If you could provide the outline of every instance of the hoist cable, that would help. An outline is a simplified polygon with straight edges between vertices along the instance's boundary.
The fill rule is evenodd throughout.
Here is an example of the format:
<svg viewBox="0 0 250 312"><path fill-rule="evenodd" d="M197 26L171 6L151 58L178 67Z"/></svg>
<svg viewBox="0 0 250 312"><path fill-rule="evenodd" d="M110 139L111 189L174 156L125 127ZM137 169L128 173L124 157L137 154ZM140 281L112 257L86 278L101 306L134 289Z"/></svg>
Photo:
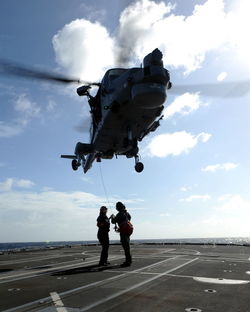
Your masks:
<svg viewBox="0 0 250 312"><path fill-rule="evenodd" d="M105 186L105 185L102 172L101 163L100 161L99 167L101 179L102 184L106 198L106 200L112 214L112 210L110 202L108 197L107 190Z"/></svg>

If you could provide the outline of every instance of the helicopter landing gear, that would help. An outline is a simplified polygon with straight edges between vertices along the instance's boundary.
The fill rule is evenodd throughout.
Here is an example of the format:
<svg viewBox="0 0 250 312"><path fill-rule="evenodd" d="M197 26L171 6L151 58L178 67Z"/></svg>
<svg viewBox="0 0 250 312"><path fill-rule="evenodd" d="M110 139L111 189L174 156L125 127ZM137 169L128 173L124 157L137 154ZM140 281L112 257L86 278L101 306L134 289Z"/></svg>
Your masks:
<svg viewBox="0 0 250 312"><path fill-rule="evenodd" d="M144 167L143 163L141 162L139 162L139 157L137 154L135 157L135 171L139 173L143 171Z"/></svg>
<svg viewBox="0 0 250 312"><path fill-rule="evenodd" d="M72 163L72 168L75 172L78 168L78 167L82 166L83 170L85 165L86 160L84 156L85 155L77 155L77 159L73 159L71 165Z"/></svg>
<svg viewBox="0 0 250 312"><path fill-rule="evenodd" d="M72 169L75 171L78 169L79 165L76 159L73 159L72 162Z"/></svg>

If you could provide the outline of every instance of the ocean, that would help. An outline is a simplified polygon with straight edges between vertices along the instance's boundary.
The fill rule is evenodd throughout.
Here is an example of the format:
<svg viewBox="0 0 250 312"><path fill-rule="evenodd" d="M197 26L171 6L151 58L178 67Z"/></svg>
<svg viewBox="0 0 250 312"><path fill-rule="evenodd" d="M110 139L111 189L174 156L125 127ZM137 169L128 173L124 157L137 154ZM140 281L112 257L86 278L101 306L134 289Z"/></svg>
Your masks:
<svg viewBox="0 0 250 312"><path fill-rule="evenodd" d="M250 246L250 237L226 237L224 238L191 238L169 239L153 239L135 240L131 239L131 244L184 244L182 245L189 244L208 244L231 245L241 245ZM22 251L52 248L59 247L79 245L85 245L98 244L97 239L92 241L53 241L47 242L49 241L43 242L18 242L0 243L0 252L9 251ZM111 239L110 243L112 244L119 243L119 240L113 241Z"/></svg>

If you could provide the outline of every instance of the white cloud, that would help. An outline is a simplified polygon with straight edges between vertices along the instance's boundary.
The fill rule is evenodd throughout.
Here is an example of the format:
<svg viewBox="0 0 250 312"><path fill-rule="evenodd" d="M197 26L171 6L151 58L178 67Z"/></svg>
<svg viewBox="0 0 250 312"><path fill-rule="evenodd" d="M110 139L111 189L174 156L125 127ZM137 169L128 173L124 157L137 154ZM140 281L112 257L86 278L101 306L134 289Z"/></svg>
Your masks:
<svg viewBox="0 0 250 312"><path fill-rule="evenodd" d="M180 200L180 201L191 202L194 200L203 200L203 201L211 199L211 196L207 194L203 195L192 195L186 198Z"/></svg>
<svg viewBox="0 0 250 312"><path fill-rule="evenodd" d="M227 39L230 43L230 47L235 53L238 58L244 65L249 67L249 59L250 49L249 40L245 39L249 37L249 31L250 23L249 16L248 12L250 11L250 4L248 0L240 0L234 1L231 5L231 11L227 15L225 21L226 26L227 30Z"/></svg>
<svg viewBox="0 0 250 312"><path fill-rule="evenodd" d="M224 201L229 199L234 195L230 194L223 194L225 195L221 195L218 199L218 201Z"/></svg>
<svg viewBox="0 0 250 312"><path fill-rule="evenodd" d="M106 199L91 193L78 191L68 192L53 191L45 187L43 191L38 191L26 190L35 184L31 181L23 179L16 179L10 178L0 183L0 222L0 235L1 241L30 241L31 237L33 241L54 240L95 240L97 232L96 221L99 214L99 208L103 205L107 205ZM132 200L128 199L124 200L119 197L119 200L129 205L129 211L140 210L137 206L141 204L142 200L137 198ZM118 199L109 197L109 201L112 207ZM112 230L110 234L111 239L120 239ZM109 210L108 214L116 213L114 208Z"/></svg>
<svg viewBox="0 0 250 312"><path fill-rule="evenodd" d="M8 122L0 121L0 137L5 138L7 138L18 135L23 131L23 124L18 121L10 122Z"/></svg>
<svg viewBox="0 0 250 312"><path fill-rule="evenodd" d="M107 67L117 65L117 62L121 64L142 60L144 56L157 47L162 50L164 57L164 64L176 67L182 67L187 74L201 67L207 53L214 51L218 53L228 51L232 55L249 62L250 46L247 39L250 21L247 13L250 5L248 0L241 0L233 2L235 5L229 11L225 11L223 0L208 0L203 4L196 4L190 16L174 15L175 5L147 0L141 0L132 3L121 13L116 36L112 37L104 26L98 23L93 23L85 19L77 19L66 25L53 37L53 44L58 63L65 68L72 74L79 76L83 79L92 80L100 79Z"/></svg>
<svg viewBox="0 0 250 312"><path fill-rule="evenodd" d="M215 209L217 212L237 214L240 214L244 212L248 214L250 214L250 202L248 202L241 197L243 196L237 195L229 195L223 199L224 203L222 205L215 207ZM221 201L223 200L218 200Z"/></svg>
<svg viewBox="0 0 250 312"><path fill-rule="evenodd" d="M96 219L99 213L99 207L104 203L103 199L90 193L80 192L57 192L53 191L41 192L20 192L12 191L0 193L0 232L1 240L27 241L31 239L31 234L33 240L81 240L95 239L96 235Z"/></svg>
<svg viewBox="0 0 250 312"><path fill-rule="evenodd" d="M227 72L222 72L218 75L217 80L217 81L221 81L226 80L224 79L228 76Z"/></svg>
<svg viewBox="0 0 250 312"><path fill-rule="evenodd" d="M158 46L163 52L165 57L165 63L177 67L184 67L187 72L193 71L201 66L207 52L216 50L225 43L225 33L226 31L224 5L223 0L208 0L202 5L196 5L192 15L186 17L173 14L175 6L161 2L157 3L153 1L145 0L141 0L132 4L123 11L120 18L120 28L119 37L123 51L128 51L127 56L130 56L132 53L141 59L146 54ZM211 24L211 16L213 16L213 21Z"/></svg>
<svg viewBox="0 0 250 312"><path fill-rule="evenodd" d="M209 172L215 172L219 170L224 170L226 171L234 169L238 167L239 165L240 164L232 163L225 163L221 164L209 165L202 169L202 171Z"/></svg>
<svg viewBox="0 0 250 312"><path fill-rule="evenodd" d="M170 214L166 212L167 213L160 213L160 217L169 217L170 215Z"/></svg>
<svg viewBox="0 0 250 312"><path fill-rule="evenodd" d="M3 121L0 121L0 137L5 138L13 137L22 133L30 121L34 118L36 118L40 116L40 112L41 112L40 108L35 102L31 101L27 95L28 94L20 94L14 102L14 108L17 113L18 111L18 117L16 118L12 121L7 122Z"/></svg>
<svg viewBox="0 0 250 312"><path fill-rule="evenodd" d="M94 184L93 180L89 177L84 176L80 178L83 182L85 182L89 184Z"/></svg>
<svg viewBox="0 0 250 312"><path fill-rule="evenodd" d="M57 106L56 102L52 99L50 99L49 98L48 103L46 108L47 112L51 112L54 111L56 106Z"/></svg>
<svg viewBox="0 0 250 312"><path fill-rule="evenodd" d="M193 93L184 93L183 95L179 96L169 105L165 108L163 113L164 115L164 119L167 119L178 113L182 115L187 115L196 110L202 105L203 105L200 99L198 94L197 93L191 94Z"/></svg>
<svg viewBox="0 0 250 312"><path fill-rule="evenodd" d="M6 181L0 182L0 191L5 191L3 192L9 191L11 190L13 183L13 179L9 178L8 179L4 180Z"/></svg>
<svg viewBox="0 0 250 312"><path fill-rule="evenodd" d="M114 65L114 42L105 27L98 23L92 23L84 19L77 19L66 25L53 37L53 45L56 55L56 59L59 64L68 70L69 73L84 80L91 81L99 80L102 76L107 68Z"/></svg>
<svg viewBox="0 0 250 312"><path fill-rule="evenodd" d="M178 238L225 237L249 237L250 235L249 221L250 217L250 202L239 195L232 195L222 202L218 202L216 206L208 197L194 199L190 202L191 206L188 208L197 210L195 214L190 213L182 214L178 214L176 218L169 217L167 227L166 224L166 218L159 218L156 220L151 219L150 221L138 220L134 223L136 231L136 238L154 238ZM200 209L200 200L203 200L204 205L206 205L206 209ZM145 233L145 228L148 231Z"/></svg>
<svg viewBox="0 0 250 312"><path fill-rule="evenodd" d="M39 116L40 112L40 108L38 107L36 103L31 101L26 94L21 94L17 99L15 105L15 110L21 113L27 118L35 117Z"/></svg>
<svg viewBox="0 0 250 312"><path fill-rule="evenodd" d="M184 186L179 189L183 192L185 192L191 189L190 187Z"/></svg>
<svg viewBox="0 0 250 312"><path fill-rule="evenodd" d="M54 189L55 188L48 186L46 186L42 188L42 191L46 192L50 191L53 191Z"/></svg>
<svg viewBox="0 0 250 312"><path fill-rule="evenodd" d="M154 137L148 145L145 150L146 154L150 156L165 157L171 155L176 156L188 152L198 144L198 142L206 142L210 139L211 135L203 132L195 136L185 131L180 131L182 132L177 132L169 134L169 133L159 135Z"/></svg>
<svg viewBox="0 0 250 312"><path fill-rule="evenodd" d="M249 223L250 215L250 202L246 200L240 195L229 195L223 199L222 204L210 208L211 214L205 219L201 220L200 225L205 228L209 229L212 236L214 232L218 236L224 237L227 236L246 236L246 237L250 235Z"/></svg>
<svg viewBox="0 0 250 312"><path fill-rule="evenodd" d="M14 179L14 184L19 187L22 188L30 188L34 186L35 184L35 183L29 180L25 179Z"/></svg>
<svg viewBox="0 0 250 312"><path fill-rule="evenodd" d="M25 179L7 178L5 181L1 182L0 183L0 191L8 192L12 190L14 188L12 187L25 188L25 189L33 187L35 184L35 183L29 180Z"/></svg>
<svg viewBox="0 0 250 312"><path fill-rule="evenodd" d="M144 56L157 47L159 47L158 42L154 42L158 40L158 36L155 36L154 29L159 21L163 19L164 15L171 12L174 7L170 4L166 4L162 2L158 3L153 1L145 0L140 0L142 1L137 1L130 5L121 13L119 23L119 30L117 40L117 46L119 47L118 54L118 63L125 64L125 65L129 63L135 55L140 58ZM166 38L166 34L162 34L161 30L161 34L163 36L162 41Z"/></svg>

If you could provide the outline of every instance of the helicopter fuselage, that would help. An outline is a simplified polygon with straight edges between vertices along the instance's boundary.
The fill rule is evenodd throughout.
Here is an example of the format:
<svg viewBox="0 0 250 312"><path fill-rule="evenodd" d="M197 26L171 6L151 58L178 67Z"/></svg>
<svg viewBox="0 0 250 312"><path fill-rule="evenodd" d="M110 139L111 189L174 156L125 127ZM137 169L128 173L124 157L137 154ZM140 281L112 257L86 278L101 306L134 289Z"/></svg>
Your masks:
<svg viewBox="0 0 250 312"><path fill-rule="evenodd" d="M159 125L159 121L162 117L163 105L167 96L166 91L171 85L168 71L163 66L161 52L157 49L144 58L143 67L137 67L128 69L118 68L111 69L106 72L99 87L99 89L95 97L89 96L89 103L91 108L92 118L92 131L90 144L77 143L75 154L82 157L83 154L87 155L86 160L83 165L84 173L90 168L94 160L101 161L101 159L111 159L115 155L125 155L127 158L134 157L137 165L138 161L138 141L140 141L150 132L155 130ZM141 170L135 170L139 172L143 170Z"/></svg>
<svg viewBox="0 0 250 312"><path fill-rule="evenodd" d="M140 140L150 127L157 117L161 115L163 108L163 104L166 99L166 83L165 81L167 74L162 67L162 79L156 78L152 76L144 81L144 68L134 68L125 71L122 75L116 78L112 78L112 72L122 71L122 69L111 70L106 73L104 80L101 86L101 108L102 120L98 123L95 135L93 137L93 143L96 149L100 152L105 152L107 146L114 150L115 154L122 154L128 150L126 143L127 140Z"/></svg>

